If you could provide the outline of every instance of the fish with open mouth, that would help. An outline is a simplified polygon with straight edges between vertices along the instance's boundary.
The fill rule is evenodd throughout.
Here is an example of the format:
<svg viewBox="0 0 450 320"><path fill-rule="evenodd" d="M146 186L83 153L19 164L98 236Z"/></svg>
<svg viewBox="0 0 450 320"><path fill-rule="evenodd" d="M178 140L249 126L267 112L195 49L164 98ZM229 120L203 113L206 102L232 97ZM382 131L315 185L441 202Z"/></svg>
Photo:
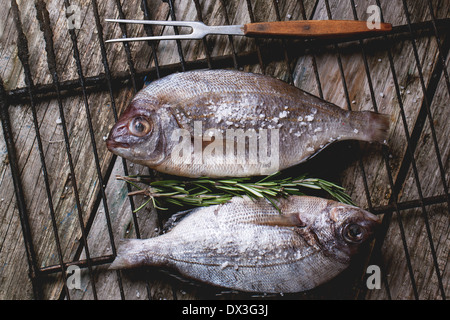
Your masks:
<svg viewBox="0 0 450 320"><path fill-rule="evenodd" d="M280 293L299 292L311 289L331 279L347 268L352 258L363 244L371 239L380 222L378 217L360 208L321 198L308 196L292 196L276 200L279 211L265 199L254 200L246 196L232 198L228 203L194 209L178 222L166 233L150 239L124 239L118 249L118 254L109 269L124 269L147 266L156 266L173 268L186 277L217 286L248 292Z"/></svg>
<svg viewBox="0 0 450 320"><path fill-rule="evenodd" d="M240 177L271 174L307 160L335 141L352 140L386 143L389 126L389 116L368 111L353 111L345 110L282 81L269 76L232 70L201 70L176 73L155 81L137 93L110 132L106 142L110 151L131 161L168 174L189 177Z"/></svg>

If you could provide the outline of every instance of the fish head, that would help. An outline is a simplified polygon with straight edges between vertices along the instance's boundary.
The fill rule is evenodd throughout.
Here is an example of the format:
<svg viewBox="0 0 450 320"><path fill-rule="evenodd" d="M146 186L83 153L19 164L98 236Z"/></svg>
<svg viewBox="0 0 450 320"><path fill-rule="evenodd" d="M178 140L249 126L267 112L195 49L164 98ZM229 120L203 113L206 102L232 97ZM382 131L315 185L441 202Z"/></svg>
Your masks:
<svg viewBox="0 0 450 320"><path fill-rule="evenodd" d="M355 206L345 205L341 203L334 203L329 210L329 219L330 219L335 241L334 245L336 249L350 257L356 253L361 245L371 239L372 239L381 222L379 217L369 212Z"/></svg>
<svg viewBox="0 0 450 320"><path fill-rule="evenodd" d="M152 101L140 100L133 100L110 131L106 144L109 151L124 158L136 163L151 166L158 164L165 158L164 146L165 140L162 134L160 117L157 108L153 107Z"/></svg>
<svg viewBox="0 0 450 320"><path fill-rule="evenodd" d="M352 256L357 253L359 248L365 243L372 239L381 223L381 221L379 217L367 211L357 207L332 200L308 196L292 196L285 199L281 199L278 206L284 215L273 217L268 224L280 226L296 227L295 229L309 244L320 248L338 260L347 263Z"/></svg>

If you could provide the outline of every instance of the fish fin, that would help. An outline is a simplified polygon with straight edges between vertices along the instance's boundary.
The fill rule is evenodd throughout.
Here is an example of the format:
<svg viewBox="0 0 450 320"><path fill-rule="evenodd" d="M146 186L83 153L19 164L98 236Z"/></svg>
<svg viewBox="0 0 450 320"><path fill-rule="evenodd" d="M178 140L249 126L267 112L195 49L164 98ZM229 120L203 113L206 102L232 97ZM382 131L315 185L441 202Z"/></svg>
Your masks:
<svg viewBox="0 0 450 320"><path fill-rule="evenodd" d="M143 265L144 263L142 255L139 253L143 240L139 239L122 239L119 243L117 256L109 267L109 269L113 270L120 269L126 269Z"/></svg>
<svg viewBox="0 0 450 320"><path fill-rule="evenodd" d="M166 222L163 227L162 231L163 233L167 233L187 216L193 212L194 211L198 209L199 208L194 208L190 209L178 212L172 215Z"/></svg>
<svg viewBox="0 0 450 320"><path fill-rule="evenodd" d="M363 118L363 123L367 124L366 130L367 140L371 142L376 142L387 145L388 134L390 125L390 119L389 115L377 113L369 111L364 111L360 113Z"/></svg>
<svg viewBox="0 0 450 320"><path fill-rule="evenodd" d="M296 212L292 212L292 213L276 215L272 216L265 217L262 219L257 220L259 221L255 221L256 224L272 226L289 227L305 227L306 225L300 218L298 213Z"/></svg>

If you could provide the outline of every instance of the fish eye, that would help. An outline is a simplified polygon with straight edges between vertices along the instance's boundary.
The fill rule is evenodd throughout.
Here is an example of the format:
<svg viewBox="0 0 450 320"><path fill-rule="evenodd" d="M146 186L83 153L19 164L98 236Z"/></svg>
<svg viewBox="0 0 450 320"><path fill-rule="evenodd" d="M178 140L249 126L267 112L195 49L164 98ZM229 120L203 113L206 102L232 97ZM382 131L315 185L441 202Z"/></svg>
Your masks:
<svg viewBox="0 0 450 320"><path fill-rule="evenodd" d="M360 225L352 223L345 226L345 227L343 231L343 236L346 241L354 243L358 243L362 241L366 232L364 230Z"/></svg>
<svg viewBox="0 0 450 320"><path fill-rule="evenodd" d="M152 127L150 123L145 117L139 116L138 116L131 121L128 127L131 134L135 136L141 137L146 135L147 134L151 131Z"/></svg>

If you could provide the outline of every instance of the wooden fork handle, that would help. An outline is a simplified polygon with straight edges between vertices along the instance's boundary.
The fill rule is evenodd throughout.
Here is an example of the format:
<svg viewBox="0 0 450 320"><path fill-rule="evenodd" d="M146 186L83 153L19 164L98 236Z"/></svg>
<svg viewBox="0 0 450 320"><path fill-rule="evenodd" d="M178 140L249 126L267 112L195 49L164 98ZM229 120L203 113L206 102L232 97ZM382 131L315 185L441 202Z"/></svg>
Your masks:
<svg viewBox="0 0 450 320"><path fill-rule="evenodd" d="M328 38L357 35L363 33L380 32L387 32L392 30L392 25L388 23L380 23L380 28L369 29L366 21L342 20L302 20L300 21L278 21L272 22L250 23L244 25L244 32L246 36L264 36L293 37L316 38Z"/></svg>

